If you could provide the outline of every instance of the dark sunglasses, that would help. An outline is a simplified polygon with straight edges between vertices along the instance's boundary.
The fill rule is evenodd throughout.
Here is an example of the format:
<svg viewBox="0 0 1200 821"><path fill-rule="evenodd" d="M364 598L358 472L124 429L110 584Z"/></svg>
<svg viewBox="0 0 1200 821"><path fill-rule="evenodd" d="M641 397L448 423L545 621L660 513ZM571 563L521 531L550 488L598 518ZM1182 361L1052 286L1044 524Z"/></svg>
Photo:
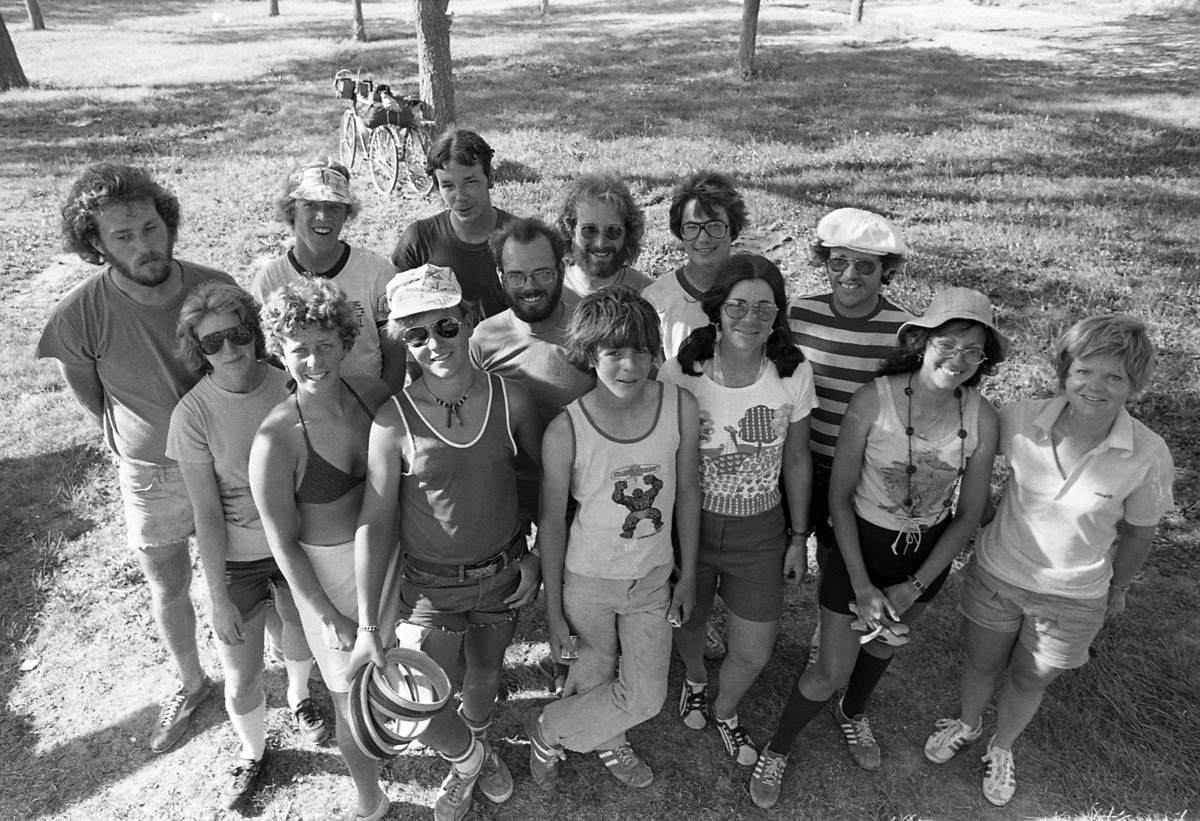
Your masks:
<svg viewBox="0 0 1200 821"><path fill-rule="evenodd" d="M602 229L595 225L589 224L579 226L579 230L581 237L585 240L590 241L596 239L601 232L607 240L615 242L623 237L626 229L622 226L613 225L607 226Z"/></svg>
<svg viewBox="0 0 1200 821"><path fill-rule="evenodd" d="M416 348L424 347L429 341L431 329L441 338L450 339L458 336L462 322L454 317L445 317L431 324L411 327L405 329L402 338L406 345Z"/></svg>
<svg viewBox="0 0 1200 821"><path fill-rule="evenodd" d="M865 277L871 276L882 267L880 262L875 260L863 259L851 260L844 257L830 257L827 262L828 267L832 272L840 274L849 268L852 264L858 274Z"/></svg>
<svg viewBox="0 0 1200 821"><path fill-rule="evenodd" d="M199 347L203 354L213 356L220 352L227 338L236 346L248 345L254 341L254 331L248 324L241 324L230 328L205 335L198 340Z"/></svg>

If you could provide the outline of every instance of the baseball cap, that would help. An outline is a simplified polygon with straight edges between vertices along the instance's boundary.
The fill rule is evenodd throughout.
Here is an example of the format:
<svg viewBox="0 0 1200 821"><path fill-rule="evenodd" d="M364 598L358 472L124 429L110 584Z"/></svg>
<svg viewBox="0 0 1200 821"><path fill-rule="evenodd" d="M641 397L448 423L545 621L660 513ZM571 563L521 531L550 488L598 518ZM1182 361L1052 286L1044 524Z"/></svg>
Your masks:
<svg viewBox="0 0 1200 821"><path fill-rule="evenodd" d="M386 290L389 307L388 319L398 319L427 311L444 309L459 305L462 301L462 291L452 268L427 264L396 274L388 284Z"/></svg>

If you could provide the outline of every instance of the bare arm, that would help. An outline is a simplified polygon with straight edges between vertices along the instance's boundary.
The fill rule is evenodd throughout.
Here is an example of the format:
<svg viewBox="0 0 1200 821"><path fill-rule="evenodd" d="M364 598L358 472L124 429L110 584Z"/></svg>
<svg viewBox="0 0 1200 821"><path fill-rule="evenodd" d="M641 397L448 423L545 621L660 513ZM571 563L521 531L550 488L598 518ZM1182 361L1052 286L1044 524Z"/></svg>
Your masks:
<svg viewBox="0 0 1200 821"><path fill-rule="evenodd" d="M70 365L59 361L59 370L65 382L78 404L91 415L98 426L103 425L105 391L94 363L86 365Z"/></svg>
<svg viewBox="0 0 1200 821"><path fill-rule="evenodd" d="M570 633L563 611L562 599L566 546L566 510L575 451L574 433L567 412L562 412L548 427L542 441L542 485L538 531L538 542L542 554L541 569L546 595L546 612L550 635L550 649L555 661L562 662L562 649L573 649Z"/></svg>
<svg viewBox="0 0 1200 821"><path fill-rule="evenodd" d="M810 428L811 416L805 416L801 421L789 423L783 451L782 477L793 535L789 536L789 543L784 561L783 572L786 579L797 584L804 579L807 571L807 535L810 526L808 522L813 472L810 448Z"/></svg>
<svg viewBox="0 0 1200 821"><path fill-rule="evenodd" d="M1122 521L1121 533L1118 539L1113 560L1113 570L1108 592L1107 617L1117 616L1124 612L1126 604L1126 589L1143 564L1152 546L1159 525L1135 526Z"/></svg>
<svg viewBox="0 0 1200 821"><path fill-rule="evenodd" d="M230 598L225 578L227 545L226 524L214 467L211 463L199 463L181 462L180 467L183 479L193 506L196 532L196 543L207 584L213 627L219 640L228 645L242 644L244 640L241 614Z"/></svg>
<svg viewBox="0 0 1200 821"><path fill-rule="evenodd" d="M532 467L533 475L541 477L541 432L535 404L527 391L517 383L509 382L507 386L510 403L510 418L513 436L517 446L517 465ZM532 553L526 553L518 560L521 580L517 590L504 601L512 609L518 609L533 601L536 597L541 580L540 558Z"/></svg>
<svg viewBox="0 0 1200 821"><path fill-rule="evenodd" d="M699 406L694 396L686 390L679 388L681 440L676 456L676 487L674 521L676 534L680 549L680 572L672 593L668 616L681 624L689 620L695 600L696 564L698 549L702 493L699 481ZM669 390L672 386L664 386L663 390Z"/></svg>
<svg viewBox="0 0 1200 821"><path fill-rule="evenodd" d="M381 377L393 394L403 389L408 371L407 348L402 341L393 340L386 331L386 327L380 327L378 331L382 361L382 368Z"/></svg>

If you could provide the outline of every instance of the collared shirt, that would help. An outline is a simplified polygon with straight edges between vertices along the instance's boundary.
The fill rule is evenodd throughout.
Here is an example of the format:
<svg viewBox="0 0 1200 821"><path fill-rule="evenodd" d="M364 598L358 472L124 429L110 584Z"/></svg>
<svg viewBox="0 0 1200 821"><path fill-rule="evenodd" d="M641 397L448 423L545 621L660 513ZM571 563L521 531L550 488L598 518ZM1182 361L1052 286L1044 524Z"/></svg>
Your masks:
<svg viewBox="0 0 1200 821"><path fill-rule="evenodd" d="M1009 482L996 517L983 531L975 549L982 567L1002 580L1028 590L1071 598L1096 598L1105 595L1111 575L1111 552L1121 520L1132 526L1154 526L1173 505L1173 462L1164 440L1121 408L1106 439L1086 454L1064 479L1056 459L1050 430L1068 402L1064 396L1048 400L1028 400L1005 406L999 411L1001 426L999 449L1009 460Z"/></svg>

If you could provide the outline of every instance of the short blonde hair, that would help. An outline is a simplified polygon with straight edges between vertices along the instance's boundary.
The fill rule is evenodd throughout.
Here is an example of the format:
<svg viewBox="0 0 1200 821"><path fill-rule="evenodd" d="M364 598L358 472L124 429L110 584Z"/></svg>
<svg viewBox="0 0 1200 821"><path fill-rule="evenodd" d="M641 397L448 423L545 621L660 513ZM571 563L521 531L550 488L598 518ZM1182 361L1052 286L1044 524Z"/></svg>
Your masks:
<svg viewBox="0 0 1200 821"><path fill-rule="evenodd" d="M1057 342L1055 363L1060 391L1064 388L1067 376L1075 360L1097 355L1112 356L1120 359L1136 393L1145 390L1150 384L1156 364L1156 350L1148 335L1145 324L1141 320L1126 314L1112 314L1088 317L1074 324Z"/></svg>

